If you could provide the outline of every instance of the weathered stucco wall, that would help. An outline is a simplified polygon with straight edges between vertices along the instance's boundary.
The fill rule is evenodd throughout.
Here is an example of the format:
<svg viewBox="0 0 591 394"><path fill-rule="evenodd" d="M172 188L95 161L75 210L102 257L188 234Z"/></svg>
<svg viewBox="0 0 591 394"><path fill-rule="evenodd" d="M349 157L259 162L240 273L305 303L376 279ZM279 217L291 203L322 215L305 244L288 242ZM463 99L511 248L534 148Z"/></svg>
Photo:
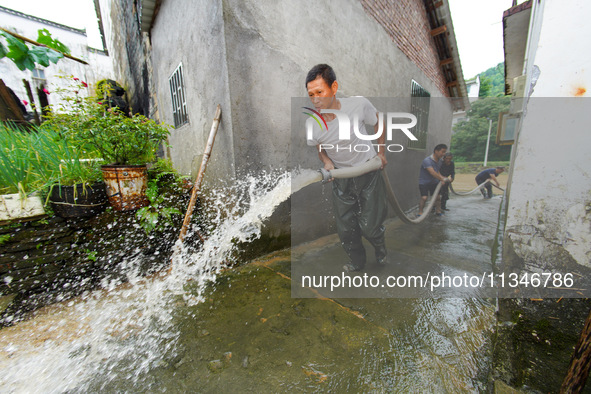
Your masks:
<svg viewBox="0 0 591 394"><path fill-rule="evenodd" d="M150 55L151 51L148 37L140 32L135 2L129 2L111 1L110 5L101 4L101 14L110 16L110 20L105 27L111 27L110 34L105 34L109 53L113 58L113 65L116 79L126 90L126 95L132 112L150 116L155 113L157 104L150 95L153 91L151 59Z"/></svg>
<svg viewBox="0 0 591 394"><path fill-rule="evenodd" d="M505 259L507 264L526 269L561 269L567 272L591 268L591 174L591 157L589 150L591 139L589 128L591 117L589 110L591 102L586 91L591 83L589 74L584 71L591 63L591 55L582 48L589 48L586 38L591 32L591 28L586 22L585 16L591 11L591 6L588 2L572 0L566 8L563 2L553 0L544 2L543 11L541 6L534 7L534 27L526 56L526 69L528 76L526 92L531 92L531 96L526 105L518 138L513 154L514 163L510 180L510 189L505 239ZM570 28L577 25L577 30Z"/></svg>
<svg viewBox="0 0 591 394"><path fill-rule="evenodd" d="M196 176L210 131L217 104L222 104L222 118L208 168L207 181L223 179L234 176L234 161L232 120L233 112L230 104L222 3L218 1L203 0L199 1L178 0L173 2L163 3L151 32L153 50L154 78L161 119L168 124L174 125L169 79L178 66L182 64L188 116L189 122L173 130L169 140L171 145L170 156L175 166L182 173Z"/></svg>
<svg viewBox="0 0 591 394"><path fill-rule="evenodd" d="M513 167L505 239L522 262L506 262L513 264L523 264L523 268L561 269L568 273L579 264L591 269L591 188L591 174L588 170L591 164L588 149L591 144L591 136L588 132L591 116L589 99L567 98L531 98L523 121ZM554 144L548 142L558 139L562 142Z"/></svg>

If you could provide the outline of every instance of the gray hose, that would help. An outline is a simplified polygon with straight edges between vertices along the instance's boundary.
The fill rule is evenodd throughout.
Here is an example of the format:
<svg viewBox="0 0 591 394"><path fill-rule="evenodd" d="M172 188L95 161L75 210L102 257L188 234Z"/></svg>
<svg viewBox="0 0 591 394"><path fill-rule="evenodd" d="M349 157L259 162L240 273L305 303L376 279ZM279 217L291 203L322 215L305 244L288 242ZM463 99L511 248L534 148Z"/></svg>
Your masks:
<svg viewBox="0 0 591 394"><path fill-rule="evenodd" d="M379 169L383 166L381 160L377 155L375 157L358 166L352 167L348 167L335 169L328 171L324 170L328 174L329 178L349 178L356 177ZM326 173L321 171L323 175Z"/></svg>
<svg viewBox="0 0 591 394"><path fill-rule="evenodd" d="M435 190L429 203L420 216L416 218L412 218L408 217L401 207L394 193L386 172L382 170L382 176L384 180L386 188L387 198L391 206L397 215L404 223L411 224L418 224L425 220L429 215L438 197L442 186L440 181ZM334 178L349 178L356 177L381 168L382 164L380 159L377 155L360 166L335 169L329 171L321 169L318 176L323 182L327 182ZM469 192L455 192L450 184L451 191L457 195L468 195L482 188L487 183L491 181L488 180ZM503 191L505 190L493 184L496 187Z"/></svg>
<svg viewBox="0 0 591 394"><path fill-rule="evenodd" d="M489 179L484 182L478 185L477 187L470 191L466 192L457 192L454 190L452 185L450 185L450 189L455 195L462 196L466 196L471 194L479 190L483 187L488 183L490 183L490 179Z"/></svg>
<svg viewBox="0 0 591 394"><path fill-rule="evenodd" d="M490 179L489 179L484 182L480 184L475 188L473 190L466 192L457 192L454 190L452 185L450 183L450 188L452 192L456 195L463 196L469 195L477 191L483 187L488 183L491 183L491 185L500 190L504 192L505 190L502 188L492 183Z"/></svg>
<svg viewBox="0 0 591 394"><path fill-rule="evenodd" d="M427 218L431 211L438 197L442 184L443 183L439 182L436 188L428 205L424 209L423 213L418 217L414 219L408 217L401 207L394 193L390 183L387 175L385 171L382 171L382 175L386 186L387 198L391 206L394 210L397 215L404 223L409 224L419 224Z"/></svg>
<svg viewBox="0 0 591 394"><path fill-rule="evenodd" d="M322 179L323 183L329 181L333 178L349 178L356 177L381 168L382 166L381 159L377 156L358 166L335 169L328 171L320 168L318 177ZM418 224L425 220L431 211L439 194L442 185L440 182L435 190L430 202L420 217L413 219L408 217L401 208L393 191L386 172L382 170L382 176L384 180L386 188L387 198L390 204L396 213L404 223L411 224Z"/></svg>

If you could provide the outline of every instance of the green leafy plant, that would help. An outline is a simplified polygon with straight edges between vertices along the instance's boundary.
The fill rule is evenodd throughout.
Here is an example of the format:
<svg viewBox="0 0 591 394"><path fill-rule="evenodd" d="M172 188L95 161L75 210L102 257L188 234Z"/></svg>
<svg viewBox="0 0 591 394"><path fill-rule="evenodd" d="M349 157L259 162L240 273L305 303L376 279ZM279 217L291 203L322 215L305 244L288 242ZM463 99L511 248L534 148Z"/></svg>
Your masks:
<svg viewBox="0 0 591 394"><path fill-rule="evenodd" d="M0 31L0 37L3 37L6 45L0 39L0 59L6 57L14 62L15 65L21 70L34 70L37 64L45 67L49 66L51 62L56 63L65 55L60 52L69 53L68 47L56 39L52 38L50 33L45 28L38 31L40 41L38 42L47 46L33 46L29 47L24 41L4 31Z"/></svg>
<svg viewBox="0 0 591 394"><path fill-rule="evenodd" d="M71 142L48 124L37 128L37 133L33 134L34 139L33 144L36 150L36 155L40 160L36 163L39 173L43 174L47 183L56 183L62 185L88 184L100 181L101 177L100 169L99 165L100 161L88 158L84 151L77 149L76 144Z"/></svg>
<svg viewBox="0 0 591 394"><path fill-rule="evenodd" d="M96 262L97 258L97 251L91 251L88 249L85 250L85 251L87 259L92 261L95 262Z"/></svg>
<svg viewBox="0 0 591 394"><path fill-rule="evenodd" d="M24 200L25 196L37 187L39 179L35 175L33 168L33 158L30 138L27 133L22 130L15 124L2 122L0 125L0 193L5 194L19 193Z"/></svg>
<svg viewBox="0 0 591 394"><path fill-rule="evenodd" d="M160 173L154 178L149 180L146 193L150 202L149 206L141 208L136 212L136 216L147 235L155 229L162 231L166 223L172 223L172 214L182 214L178 209L164 206L165 197L159 191L158 182L161 176L165 175L167 173Z"/></svg>
<svg viewBox="0 0 591 394"><path fill-rule="evenodd" d="M167 128L141 115L136 115L132 117L126 117L115 110L104 115L90 119L86 128L80 130L79 135L95 148L106 162L119 165L132 165L143 164L154 161L158 147L170 133Z"/></svg>
<svg viewBox="0 0 591 394"><path fill-rule="evenodd" d="M63 96L66 104L62 109L68 111L52 115L50 122L63 134L80 144L80 148L96 152L98 156L104 160L103 164L130 165L146 164L155 160L158 147L166 139L170 132L168 126L159 124L143 115L126 116L115 108L106 108L101 101L100 92L94 97L83 97L79 94L80 90L87 87L87 83L79 82L81 84L74 88L72 94ZM57 94L63 94L62 90Z"/></svg>
<svg viewBox="0 0 591 394"><path fill-rule="evenodd" d="M56 50L64 54L70 54L69 48L64 44L58 40L52 37L50 32L46 29L38 29L38 35L37 42L47 46L48 47Z"/></svg>
<svg viewBox="0 0 591 394"><path fill-rule="evenodd" d="M0 193L4 194L19 193L22 200L30 193L41 190L55 183L64 185L89 184L99 181L101 177L99 162L88 158L86 152L79 149L70 141L48 124L37 127L32 126L25 130L12 123L0 123Z"/></svg>
<svg viewBox="0 0 591 394"><path fill-rule="evenodd" d="M159 178L165 175L174 175L175 177L179 177L178 173L174 167L171 160L169 159L158 158L154 164L150 169L150 172L155 175L152 177Z"/></svg>
<svg viewBox="0 0 591 394"><path fill-rule="evenodd" d="M11 236L10 234L4 234L0 235L0 245L2 245L8 241L10 240Z"/></svg>

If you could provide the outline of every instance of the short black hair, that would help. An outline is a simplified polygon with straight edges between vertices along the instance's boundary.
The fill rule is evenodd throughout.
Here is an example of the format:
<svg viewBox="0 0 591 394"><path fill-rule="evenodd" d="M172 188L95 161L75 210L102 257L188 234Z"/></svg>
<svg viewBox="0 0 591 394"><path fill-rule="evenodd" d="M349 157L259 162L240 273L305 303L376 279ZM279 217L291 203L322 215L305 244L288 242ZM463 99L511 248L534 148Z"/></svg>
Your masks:
<svg viewBox="0 0 591 394"><path fill-rule="evenodd" d="M450 152L446 152L444 156L445 157L453 157L453 154Z"/></svg>
<svg viewBox="0 0 591 394"><path fill-rule="evenodd" d="M437 145L436 145L433 151L433 152L438 151L442 149L447 149L447 145L445 144L439 144Z"/></svg>
<svg viewBox="0 0 591 394"><path fill-rule="evenodd" d="M336 80L336 75L332 67L326 64L316 64L308 73L306 78L305 87L310 82L316 80L320 75L330 88Z"/></svg>

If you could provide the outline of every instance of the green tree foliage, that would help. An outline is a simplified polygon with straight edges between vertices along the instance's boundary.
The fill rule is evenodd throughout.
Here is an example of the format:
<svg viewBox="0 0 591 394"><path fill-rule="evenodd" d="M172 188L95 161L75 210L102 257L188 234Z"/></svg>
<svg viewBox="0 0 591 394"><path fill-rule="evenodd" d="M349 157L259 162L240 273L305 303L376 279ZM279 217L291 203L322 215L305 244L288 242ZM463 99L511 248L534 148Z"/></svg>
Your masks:
<svg viewBox="0 0 591 394"><path fill-rule="evenodd" d="M69 48L58 40L53 38L50 32L46 29L39 29L38 34L37 42L45 45L50 48L54 49L64 54L70 54Z"/></svg>
<svg viewBox="0 0 591 394"><path fill-rule="evenodd" d="M497 65L479 74L480 78L480 86L479 97L499 97L504 96L505 92L504 66L504 62L502 62Z"/></svg>
<svg viewBox="0 0 591 394"><path fill-rule="evenodd" d="M499 112L508 111L510 103L510 96L505 96L501 97L486 97L472 103L470 111L467 113L468 117L466 121L461 121L454 126L454 133L451 140L451 151L454 153L456 161L483 161L486 149L486 142L489 126L489 119L492 119L492 128L489 147L488 160L493 161L506 161L510 159L511 146L500 146L496 144L496 134Z"/></svg>
<svg viewBox="0 0 591 394"><path fill-rule="evenodd" d="M50 33L45 29L38 30L40 42L47 46L33 46L29 47L25 42L1 30L0 35L5 40L0 40L0 59L6 57L13 61L16 66L21 70L33 70L38 65L45 67L49 66L50 62L57 63L60 59L64 57L63 53L68 53L69 49L62 43L56 39L52 38Z"/></svg>

